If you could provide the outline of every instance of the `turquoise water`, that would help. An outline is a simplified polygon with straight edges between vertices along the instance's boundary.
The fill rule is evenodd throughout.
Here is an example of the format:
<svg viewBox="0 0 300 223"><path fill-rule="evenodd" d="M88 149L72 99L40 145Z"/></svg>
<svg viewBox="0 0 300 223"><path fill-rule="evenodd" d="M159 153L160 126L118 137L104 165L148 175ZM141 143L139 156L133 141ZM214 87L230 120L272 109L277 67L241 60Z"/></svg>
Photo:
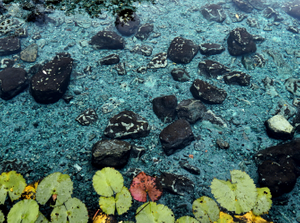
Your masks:
<svg viewBox="0 0 300 223"><path fill-rule="evenodd" d="M55 172L62 172L70 175L74 185L74 196L79 198L87 205L88 209L98 209L98 197L92 187L92 177L97 170L91 163L92 155L92 146L98 141L106 138L102 135L110 118L124 110L131 110L145 118L150 126L150 134L143 138L125 140L133 145L145 147L145 153L141 159L130 158L128 164L119 171L125 176L125 185L129 187L131 179L126 173L130 168L138 168L150 175L158 175L163 171L186 176L195 184L194 192L184 196L175 195L165 192L159 201L171 208L177 218L187 214L192 215L190 205L194 199L204 195L212 197L209 186L214 178L226 180L230 178L230 170L239 169L247 172L257 184L258 180L257 167L252 157L259 151L284 141L268 137L264 124L266 120L277 114L280 103L288 106L292 112L287 119L291 123L297 109L293 102L293 96L284 85L286 79L290 77L299 78L299 60L297 56L300 35L285 30L288 25L299 26L299 21L285 13L280 5L270 2L284 20L276 23L264 16L264 11L255 9L249 14L237 9L231 1L224 1L220 4L227 15L226 20L221 23L206 20L200 13L200 8L207 3L217 3L217 1L159 1L153 5L145 3L137 5L137 14L142 24L149 23L154 24L154 29L149 38L142 41L133 36L123 37L126 42L124 50L94 50L88 42L101 30L118 32L114 25L115 16L106 11L98 18L92 18L85 14L65 15L63 11L54 11L48 14L49 19L43 24L25 22L26 12L16 4L7 5L8 13L28 30L28 37L21 39L21 50L35 42L38 46L38 55L35 61L30 63L21 60L19 54L0 56L0 60L7 58L15 60L14 67L20 67L28 71L34 64L42 64L53 59L57 52L67 52L72 56L74 64L69 85L65 95L73 95L72 99L68 104L62 99L52 104L38 104L27 89L10 100L0 100L0 150L1 172L15 170L23 174L28 183L37 180ZM151 101L157 97L174 94L179 102L193 97L190 91L191 84L197 77L227 91L227 97L222 104L204 104L207 108L222 119L226 124L222 126L205 121L199 121L191 125L196 139L183 149L170 156L164 154L159 138L160 132L170 123L164 123L154 114ZM142 73L135 71L141 66L146 66L155 54L167 51L172 40L179 36L191 40L198 45L207 42L219 43L227 49L220 54L205 56L198 52L189 64L177 64L168 59L166 68L150 69ZM245 27L250 34L261 36L267 40L257 43L257 52L266 58L266 66L247 71L241 62L241 56L236 57L229 54L226 41L230 31L238 27ZM198 63L206 59L215 60L231 69L244 72L251 76L250 86L228 85L220 78L209 78L198 75ZM300 213L299 179L293 190L274 201L268 216L273 222L295 222ZM119 75L112 65L99 65L98 60L113 53L118 54L121 62L126 64L126 75ZM99 119L88 126L82 126L74 119L88 108L95 109ZM171 71L175 68L183 68L191 75L188 82L179 82L172 80ZM132 53L131 49L137 44L151 46L153 50L151 56ZM201 175L194 175L179 166L179 160L185 160L200 169ZM250 27L247 18L239 22L232 22L237 13L243 13L257 21L257 26ZM128 215L121 216L120 220L134 220L134 210L140 205L136 202ZM218 148L216 142L220 137L229 143L230 147L226 150ZM263 80L268 77L274 81L274 86L266 87ZM91 66L92 72L83 72L87 66ZM73 165L78 165L82 168L79 172ZM293 137L297 138L298 132Z"/></svg>

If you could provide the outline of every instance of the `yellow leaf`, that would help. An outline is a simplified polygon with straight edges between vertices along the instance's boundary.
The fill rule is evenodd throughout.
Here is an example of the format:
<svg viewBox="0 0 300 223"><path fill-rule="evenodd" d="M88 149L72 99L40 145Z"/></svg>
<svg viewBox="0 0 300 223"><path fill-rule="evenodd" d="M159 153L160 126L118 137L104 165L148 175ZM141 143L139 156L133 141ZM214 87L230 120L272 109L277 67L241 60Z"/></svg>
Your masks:
<svg viewBox="0 0 300 223"><path fill-rule="evenodd" d="M237 218L241 220L245 221L245 223L272 223L274 222L269 222L259 216L254 215L252 211L249 212L241 216L234 216Z"/></svg>

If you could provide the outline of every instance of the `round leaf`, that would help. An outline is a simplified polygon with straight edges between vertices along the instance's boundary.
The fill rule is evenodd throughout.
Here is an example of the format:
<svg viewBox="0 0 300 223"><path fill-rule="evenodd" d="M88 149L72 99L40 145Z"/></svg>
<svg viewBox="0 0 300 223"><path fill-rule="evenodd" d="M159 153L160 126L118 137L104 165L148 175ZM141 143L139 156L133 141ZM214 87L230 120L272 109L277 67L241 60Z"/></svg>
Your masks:
<svg viewBox="0 0 300 223"><path fill-rule="evenodd" d="M258 216L263 214L264 213L268 212L272 205L272 202L271 197L272 199L271 193L269 188L265 187L263 188L257 188L257 190L258 194L256 203L252 211L253 211L254 214Z"/></svg>
<svg viewBox="0 0 300 223"><path fill-rule="evenodd" d="M174 215L172 211L166 206L162 204L157 204L154 202L147 202L139 207L136 212L136 222L139 223L163 223L161 222L168 223L174 223L175 221Z"/></svg>
<svg viewBox="0 0 300 223"><path fill-rule="evenodd" d="M85 204L78 199L76 198L70 198L65 204L67 210L69 223L84 223L88 222L88 212L86 207Z"/></svg>
<svg viewBox="0 0 300 223"><path fill-rule="evenodd" d="M192 217L188 216L182 216L184 217L180 217L180 218L176 220L176 223L199 223L199 221Z"/></svg>
<svg viewBox="0 0 300 223"><path fill-rule="evenodd" d="M60 205L62 204L70 198L72 193L73 188L73 184L71 180L69 175L57 172L52 174L51 174L44 178L40 183L37 188L36 196L36 200L41 204L44 205L49 200L52 195L56 195L56 201L55 205Z"/></svg>
<svg viewBox="0 0 300 223"><path fill-rule="evenodd" d="M116 207L118 214L118 215L122 215L124 213L128 211L131 206L132 202L132 198L130 193L128 189L124 186L121 191L122 192L117 193L116 196L115 201L116 199Z"/></svg>
<svg viewBox="0 0 300 223"><path fill-rule="evenodd" d="M200 221L202 223L209 223L218 220L219 216L219 211L220 213L218 206L216 202L210 198L205 196L202 196L194 201L192 206L194 215L195 215L196 219Z"/></svg>
<svg viewBox="0 0 300 223"><path fill-rule="evenodd" d="M103 212L109 215L114 215L115 211L115 201L114 197L100 197L99 202L100 207Z"/></svg>
<svg viewBox="0 0 300 223"><path fill-rule="evenodd" d="M95 190L99 195L108 197L113 196L115 192L116 193L120 192L123 186L123 180L124 182L122 175L116 170L112 168L108 167L106 167L99 171L97 171L93 177L93 186Z"/></svg>
<svg viewBox="0 0 300 223"><path fill-rule="evenodd" d="M34 221L38 218L39 208L39 207L36 201L34 200L23 200L18 202L11 208L11 209L9 213L8 212L7 221L9 223L29 223L36 222Z"/></svg>
<svg viewBox="0 0 300 223"><path fill-rule="evenodd" d="M67 223L67 211L65 206L63 205L59 205L61 206L56 206L51 213L50 218L51 216L51 223Z"/></svg>

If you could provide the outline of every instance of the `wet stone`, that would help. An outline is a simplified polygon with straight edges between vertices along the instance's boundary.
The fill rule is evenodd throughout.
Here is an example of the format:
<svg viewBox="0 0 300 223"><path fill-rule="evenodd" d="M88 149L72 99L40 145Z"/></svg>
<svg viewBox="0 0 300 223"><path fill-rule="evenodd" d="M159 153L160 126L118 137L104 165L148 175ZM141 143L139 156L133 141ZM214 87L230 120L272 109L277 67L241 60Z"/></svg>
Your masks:
<svg viewBox="0 0 300 223"><path fill-rule="evenodd" d="M130 51L130 52L140 54L146 56L150 56L152 53L153 48L151 46L143 45L135 45Z"/></svg>
<svg viewBox="0 0 300 223"><path fill-rule="evenodd" d="M294 128L285 118L285 117L279 114L278 114L269 119L265 122L265 125L267 129L268 136L272 138L279 139L290 139L293 137L295 129Z"/></svg>
<svg viewBox="0 0 300 223"><path fill-rule="evenodd" d="M192 94L195 99L199 99L204 102L210 104L220 104L226 99L227 95L226 91L199 79L196 79L190 88L190 90Z"/></svg>
<svg viewBox="0 0 300 223"><path fill-rule="evenodd" d="M227 40L228 48L229 53L233 56L239 56L250 53L254 53L256 50L256 45L251 34L248 33L245 28L236 28L230 32L230 34Z"/></svg>
<svg viewBox="0 0 300 223"><path fill-rule="evenodd" d="M118 75L126 75L127 71L126 73L126 67L124 62L120 62L122 63L119 63L113 68L117 71Z"/></svg>
<svg viewBox="0 0 300 223"><path fill-rule="evenodd" d="M230 71L230 69L224 65L223 65L218 62L211 60L207 60L199 62L198 67L198 73L201 75L208 77L213 77L215 78L226 73Z"/></svg>
<svg viewBox="0 0 300 223"><path fill-rule="evenodd" d="M96 34L96 35L92 37L91 41L88 43L95 49L124 49L125 45L125 42L122 37L117 34L116 32L110 31L101 31Z"/></svg>
<svg viewBox="0 0 300 223"><path fill-rule="evenodd" d="M7 100L11 99L26 89L28 86L29 81L25 70L21 68L6 68L0 72L0 97L5 100Z"/></svg>
<svg viewBox="0 0 300 223"><path fill-rule="evenodd" d="M187 120L189 123L193 124L197 121L202 119L203 118L205 113L207 110L205 106L200 100L191 99L187 99L182 101L177 105L176 109L178 118Z"/></svg>
<svg viewBox="0 0 300 223"><path fill-rule="evenodd" d="M20 56L21 60L25 61L26 62L34 62L36 60L38 52L38 45L34 43L30 45L20 52Z"/></svg>
<svg viewBox="0 0 300 223"><path fill-rule="evenodd" d="M148 39L148 38L153 31L154 27L154 25L149 23L146 23L139 27L139 28L135 36L137 39L144 40Z"/></svg>
<svg viewBox="0 0 300 223"><path fill-rule="evenodd" d="M214 4L208 4L202 7L201 7L200 11L204 18L210 21L215 21L221 23L226 19L226 13L225 15L224 11L220 5Z"/></svg>
<svg viewBox="0 0 300 223"><path fill-rule="evenodd" d="M194 139L194 135L191 128L190 124L185 120L184 119L180 119L170 124L162 130L159 136L162 147L166 155L168 155L168 156L173 154L177 151L182 149L189 145Z"/></svg>
<svg viewBox="0 0 300 223"><path fill-rule="evenodd" d="M118 13L115 23L115 25L117 29L122 35L126 36L130 36L136 33L140 24L140 20L136 13L129 9L125 9Z"/></svg>
<svg viewBox="0 0 300 223"><path fill-rule="evenodd" d="M227 124L226 123L220 116L216 115L213 111L209 110L203 114L202 120L204 121L208 121L213 124L223 128L227 128Z"/></svg>
<svg viewBox="0 0 300 223"><path fill-rule="evenodd" d="M190 77L190 76L186 70L182 68L174 68L171 72L171 74L173 78L175 81L184 82L189 81Z"/></svg>
<svg viewBox="0 0 300 223"><path fill-rule="evenodd" d="M222 45L213 43L204 43L199 45L199 50L201 54L209 56L212 55L214 55L222 53L222 52L226 50L225 49Z"/></svg>
<svg viewBox="0 0 300 223"><path fill-rule="evenodd" d="M226 84L233 85L248 86L250 83L251 76L245 73L237 71L232 71L234 72L229 72L229 73L223 76L224 80Z"/></svg>
<svg viewBox="0 0 300 223"><path fill-rule="evenodd" d="M58 101L63 95L66 91L69 84L70 77L73 63L73 59L69 57L65 54L59 54L51 61L47 63L43 66L42 70L33 75L30 86L30 91L36 102L44 104L54 103Z"/></svg>
<svg viewBox="0 0 300 223"><path fill-rule="evenodd" d="M153 99L152 103L153 105L153 110L156 115L162 122L167 123L173 121L176 117L176 113L177 99L175 95L169 95L167 96L157 97Z"/></svg>
<svg viewBox="0 0 300 223"><path fill-rule="evenodd" d="M241 10L245 12L250 13L253 9L252 5L249 4L248 1L244 0L233 0L233 3Z"/></svg>
<svg viewBox="0 0 300 223"><path fill-rule="evenodd" d="M137 146L133 145L131 151L131 157L134 158L138 158L138 159L142 157L146 152L146 149L142 146Z"/></svg>
<svg viewBox="0 0 300 223"><path fill-rule="evenodd" d="M2 56L14 54L19 53L21 50L21 46L20 39L16 37L5 37L0 39L0 56Z"/></svg>
<svg viewBox="0 0 300 223"><path fill-rule="evenodd" d="M99 141L93 145L92 152L92 164L98 168L108 167L121 168L125 166L129 160L131 148L132 148L131 144L127 142L115 139L111 140L103 140Z"/></svg>
<svg viewBox="0 0 300 223"><path fill-rule="evenodd" d="M287 29L287 31L289 31L296 34L299 34L300 31L297 26L288 26Z"/></svg>
<svg viewBox="0 0 300 223"><path fill-rule="evenodd" d="M116 64L120 62L119 56L116 54L113 54L109 55L100 59L99 63L102 65L111 65Z"/></svg>
<svg viewBox="0 0 300 223"><path fill-rule="evenodd" d="M168 49L168 53L167 54L169 59L176 63L186 64L191 62L191 61L197 53L199 48L198 45L194 44L194 42L190 40L181 37L177 37L173 39Z"/></svg>
<svg viewBox="0 0 300 223"><path fill-rule="evenodd" d="M162 68L166 67L168 63L167 60L167 54L163 52L164 53L159 53L153 56L153 57L149 63L148 62L147 68L150 69L155 69Z"/></svg>
<svg viewBox="0 0 300 223"><path fill-rule="evenodd" d="M200 175L200 169L193 165L192 165L185 161L181 161L180 163L179 161L179 165L184 169L191 173L191 174Z"/></svg>
<svg viewBox="0 0 300 223"><path fill-rule="evenodd" d="M89 125L94 122L97 121L98 117L95 110L90 108L86 110L79 115L75 120L80 124L83 126L85 126Z"/></svg>
<svg viewBox="0 0 300 223"><path fill-rule="evenodd" d="M219 148L224 149L229 149L229 147L230 147L228 142L220 138L216 140L216 144L217 144Z"/></svg>
<svg viewBox="0 0 300 223"><path fill-rule="evenodd" d="M108 124L104 132L105 137L122 139L129 138L134 138L146 137L150 132L150 127L148 123L144 118L137 114L131 111L123 111L118 114L114 116L110 119Z"/></svg>

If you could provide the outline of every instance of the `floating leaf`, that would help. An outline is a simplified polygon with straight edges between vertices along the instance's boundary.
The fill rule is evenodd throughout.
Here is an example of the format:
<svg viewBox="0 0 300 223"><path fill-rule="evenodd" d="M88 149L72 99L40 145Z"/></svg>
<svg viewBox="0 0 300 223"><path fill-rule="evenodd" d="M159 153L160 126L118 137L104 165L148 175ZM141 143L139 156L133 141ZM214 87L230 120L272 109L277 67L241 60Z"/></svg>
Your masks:
<svg viewBox="0 0 300 223"><path fill-rule="evenodd" d="M4 204L7 194L8 193L11 200L12 201L19 199L26 186L26 184L25 180L21 174L19 174L15 171L12 171L8 172L3 172L0 176L0 204Z"/></svg>
<svg viewBox="0 0 300 223"><path fill-rule="evenodd" d="M220 212L219 216L220 218L215 222L213 223L234 223L233 218L232 216L226 213L222 212Z"/></svg>
<svg viewBox="0 0 300 223"><path fill-rule="evenodd" d="M37 188L36 196L36 200L41 204L44 205L51 197L55 197L55 201L56 201L55 205L60 205L62 204L70 198L72 193L73 188L73 184L71 180L69 175L57 172L49 175L43 179L40 183Z"/></svg>
<svg viewBox="0 0 300 223"><path fill-rule="evenodd" d="M253 208L257 198L257 191L254 183L252 179L246 173L239 170L232 170L231 175L232 183L228 181L214 179L211 184L211 190L214 196L221 206L225 208L230 211L233 211L238 214L249 211Z"/></svg>
<svg viewBox="0 0 300 223"><path fill-rule="evenodd" d="M188 216L182 216L184 217L180 217L180 218L176 220L176 223L199 223L199 221L192 217Z"/></svg>
<svg viewBox="0 0 300 223"><path fill-rule="evenodd" d="M115 211L115 201L114 197L110 196L112 197L105 197L101 196L99 199L99 203L101 210L105 213L109 215L114 215Z"/></svg>
<svg viewBox="0 0 300 223"><path fill-rule="evenodd" d="M173 212L166 206L162 204L157 204L154 202L147 202L142 205L137 209L136 214L136 222L139 223L174 223L175 220Z"/></svg>
<svg viewBox="0 0 300 223"><path fill-rule="evenodd" d="M99 171L97 171L93 177L93 186L95 190L99 195L108 197L114 195L114 193L116 193L120 192L123 186L123 176L116 170L112 168L108 167L106 167Z"/></svg>
<svg viewBox="0 0 300 223"><path fill-rule="evenodd" d="M202 196L194 201L192 206L193 210L193 214L195 215L196 219L200 221L202 223L211 223L209 222L214 221L218 220L219 216L219 211L220 213L218 206L216 202L210 198L206 196Z"/></svg>
<svg viewBox="0 0 300 223"><path fill-rule="evenodd" d="M254 210L252 210L255 215L261 215L267 212L268 212L272 205L272 202L271 197L272 199L271 193L269 188L265 187L261 188L257 188L258 196L257 195L257 200L253 209Z"/></svg>
<svg viewBox="0 0 300 223"><path fill-rule="evenodd" d="M257 223L272 223L274 222L269 222L259 216L254 215L252 211L251 211L247 213L242 216L234 216L237 218L241 220L246 222Z"/></svg>
<svg viewBox="0 0 300 223"><path fill-rule="evenodd" d="M61 223L87 223L88 221L88 213L86 207L79 199L75 198L71 198L66 201L64 205L56 206L51 213L51 223L56 223L54 222Z"/></svg>
<svg viewBox="0 0 300 223"><path fill-rule="evenodd" d="M5 218L3 213L0 209L0 223L3 223L5 220Z"/></svg>
<svg viewBox="0 0 300 223"><path fill-rule="evenodd" d="M124 213L128 211L131 206L132 202L132 198L130 193L128 189L124 186L121 191L122 192L117 193L116 196L115 201L116 199L116 207L118 214L118 215L122 215Z"/></svg>
<svg viewBox="0 0 300 223"><path fill-rule="evenodd" d="M138 201L142 202L146 202L147 200L147 192L152 202L153 201L156 201L161 197L162 193L162 189L156 177L152 177L143 172L141 172L133 179L129 190L133 198Z"/></svg>
<svg viewBox="0 0 300 223"><path fill-rule="evenodd" d="M49 223L48 219L40 212L39 211L38 217L36 221L33 223Z"/></svg>
<svg viewBox="0 0 300 223"><path fill-rule="evenodd" d="M34 200L24 200L17 202L10 210L7 217L7 222L10 223L29 223L36 222L34 221L38 218L39 208L39 207L36 201Z"/></svg>

